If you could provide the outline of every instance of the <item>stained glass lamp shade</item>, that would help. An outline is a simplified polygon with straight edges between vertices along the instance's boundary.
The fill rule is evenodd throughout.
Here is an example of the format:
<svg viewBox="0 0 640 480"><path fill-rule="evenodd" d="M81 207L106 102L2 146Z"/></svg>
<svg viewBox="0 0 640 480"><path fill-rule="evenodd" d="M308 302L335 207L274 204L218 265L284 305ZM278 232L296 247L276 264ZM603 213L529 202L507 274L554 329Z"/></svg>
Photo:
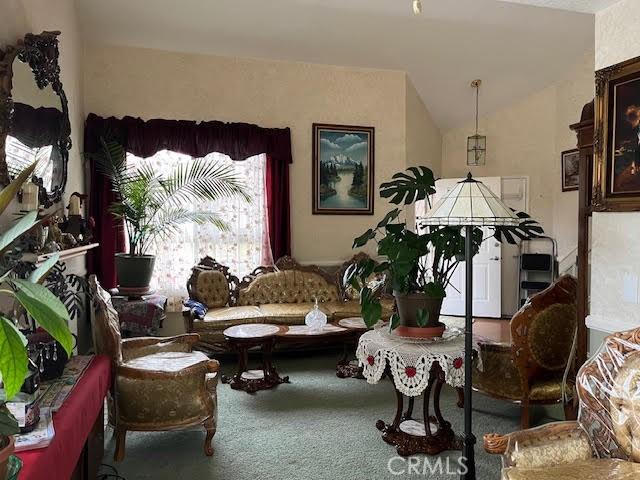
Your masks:
<svg viewBox="0 0 640 480"><path fill-rule="evenodd" d="M470 172L466 179L460 182L433 206L425 216L419 219L419 223L423 225L476 226L517 226L523 221L508 207L486 186L481 182L473 179Z"/></svg>
<svg viewBox="0 0 640 480"><path fill-rule="evenodd" d="M463 456L467 469L460 477L464 480L476 480L474 452L476 440L472 430L472 384L473 316L473 264L472 233L474 228L484 226L507 227L520 225L523 221L487 187L481 182L473 179L470 172L466 179L460 182L433 206L426 215L418 219L418 223L422 226L458 226L465 227L465 264L466 268L465 297L465 359L464 418L465 430Z"/></svg>

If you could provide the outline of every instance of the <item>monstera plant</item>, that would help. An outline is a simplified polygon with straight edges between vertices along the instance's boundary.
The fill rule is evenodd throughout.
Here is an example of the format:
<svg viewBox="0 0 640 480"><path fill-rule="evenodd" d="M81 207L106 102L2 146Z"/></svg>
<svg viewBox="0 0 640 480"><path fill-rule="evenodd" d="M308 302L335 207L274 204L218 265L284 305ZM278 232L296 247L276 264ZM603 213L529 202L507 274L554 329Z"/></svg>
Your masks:
<svg viewBox="0 0 640 480"><path fill-rule="evenodd" d="M68 356L71 356L73 340L68 327L69 315L64 305L51 291L41 284L48 272L58 260L58 255L54 255L32 272L27 279L18 278L11 267L2 267L0 274L0 294L2 298L2 305L11 305L17 302L39 326L45 330L62 345ZM20 390L28 372L27 340L18 327L17 323L7 311L0 311L0 370L5 395L0 408L0 458L9 458L1 452L6 449L13 450L13 439L9 436L19 432L18 424L7 408L4 402L11 399ZM31 211L22 216L0 235L0 264L7 265L12 263L2 261L11 251L17 241L39 223L38 211ZM7 186L0 193L0 214L4 213L10 203L24 182L30 179L36 166L37 162L24 170ZM7 467L0 462L0 473Z"/></svg>
<svg viewBox="0 0 640 480"><path fill-rule="evenodd" d="M406 223L401 220L402 208L395 208L386 214L378 224L355 239L352 248L363 247L370 242L375 242L377 254L384 259L380 263L367 259L353 264L346 270L343 281L360 292L361 313L366 324L371 327L381 319L382 310L379 295L368 286L368 279L375 274L384 274L393 290L398 312L391 317L390 328L394 329L400 325L412 329L419 328L426 329L424 336L440 335L444 326L439 321L441 306L455 270L464 259L465 240L462 227L442 226L428 226L417 233L407 227ZM433 171L420 165L395 174L390 182L383 183L380 187L380 195L395 205L410 205L422 200L426 201L430 207L430 196L436 192ZM523 221L519 227L495 227L491 232L490 237L513 244L519 239L531 238L542 235L543 231L539 224L525 213L515 212ZM474 255L479 251L480 244L485 236L481 228L473 228L472 247Z"/></svg>

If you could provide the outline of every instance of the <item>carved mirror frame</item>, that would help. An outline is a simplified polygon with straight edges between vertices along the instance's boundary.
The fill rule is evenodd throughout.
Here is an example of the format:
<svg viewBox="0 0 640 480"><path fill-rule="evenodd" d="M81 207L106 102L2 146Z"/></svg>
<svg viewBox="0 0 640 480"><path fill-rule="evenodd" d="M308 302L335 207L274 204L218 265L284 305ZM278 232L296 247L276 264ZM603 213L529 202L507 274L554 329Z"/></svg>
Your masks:
<svg viewBox="0 0 640 480"><path fill-rule="evenodd" d="M15 46L10 46L0 50L0 183L3 187L11 181L5 156L5 148L6 138L10 130L14 109L14 104L11 93L12 91L13 63L16 58L29 65L33 73L35 82L40 90L50 85L56 94L60 98L62 111L62 123L57 146L59 150L62 163L61 168L61 182L50 191L45 190L42 178L35 176L31 180L40 186L40 202L46 208L61 200L67 181L67 169L69 153L72 144L70 136L71 130L67 98L60 77L58 38L60 31L46 31L40 34L33 34L29 33Z"/></svg>

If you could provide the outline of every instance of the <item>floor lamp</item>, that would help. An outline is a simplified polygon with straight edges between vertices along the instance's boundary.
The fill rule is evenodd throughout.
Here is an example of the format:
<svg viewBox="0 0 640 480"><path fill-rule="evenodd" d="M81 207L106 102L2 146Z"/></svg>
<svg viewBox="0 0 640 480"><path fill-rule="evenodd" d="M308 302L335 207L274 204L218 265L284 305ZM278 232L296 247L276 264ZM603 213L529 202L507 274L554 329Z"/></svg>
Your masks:
<svg viewBox="0 0 640 480"><path fill-rule="evenodd" d="M429 212L418 220L419 226L462 226L465 230L465 254L466 276L465 301L465 356L464 419L465 431L463 451L463 456L466 460L467 472L462 474L461 478L465 480L476 480L474 451L476 440L472 430L472 360L473 338L473 276L472 265L473 249L471 240L474 227L497 226L519 226L522 221L486 186L481 182L472 178L471 172L466 179L460 182L433 206Z"/></svg>

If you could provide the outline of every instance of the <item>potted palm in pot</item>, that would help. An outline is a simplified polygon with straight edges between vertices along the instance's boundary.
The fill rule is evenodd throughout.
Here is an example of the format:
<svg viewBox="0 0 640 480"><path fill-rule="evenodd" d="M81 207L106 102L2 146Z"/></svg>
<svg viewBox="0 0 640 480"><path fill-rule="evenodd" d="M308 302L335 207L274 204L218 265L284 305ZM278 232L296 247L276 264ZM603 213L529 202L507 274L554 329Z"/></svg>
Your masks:
<svg viewBox="0 0 640 480"><path fill-rule="evenodd" d="M455 270L464 259L465 240L462 227L442 226L430 226L418 233L412 231L400 218L403 211L395 207L378 224L354 240L352 248L360 248L372 241L376 242L377 254L384 259L381 263L368 258L351 265L345 272L343 281L360 292L361 315L370 328L380 320L382 309L378 295L366 284L372 274L384 274L393 290L397 308L390 320L390 329L399 329L398 334L410 336L430 337L441 336L446 327L439 320L442 303ZM435 193L435 182L433 171L421 165L393 175L392 180L380 185L380 195L396 205L410 205L423 199L431 206L429 197ZM491 236L497 240L515 244L518 239L531 238L543 234L542 228L525 213L516 212L523 222L519 227L495 227ZM478 251L484 235L482 228L473 228L472 248L474 256Z"/></svg>
<svg viewBox="0 0 640 480"><path fill-rule="evenodd" d="M245 192L241 181L228 166L202 158L196 159L176 167L165 177L157 173L149 164L145 163L138 167L127 165L125 148L116 141L102 138L100 151L90 154L110 181L117 198L108 209L114 216L123 221L128 239L128 253L117 253L115 257L116 269L120 291L141 294L148 291L156 257L148 252L156 239L169 237L177 232L184 223L211 223L224 231L228 226L212 212L192 210L188 205L197 205L205 201L218 200L225 197L239 196L249 202L250 198Z"/></svg>
<svg viewBox="0 0 640 480"><path fill-rule="evenodd" d="M18 278L12 267L14 263L9 258L16 241L39 224L38 211L31 211L24 215L0 235L0 295L11 303L16 302L45 330L62 345L68 356L71 357L73 340L68 327L69 315L64 305L51 291L41 284L49 271L58 262L58 255L54 255L32 272L27 279ZM19 392L28 373L27 340L18 327L17 323L9 313L0 311L0 369L5 397L0 402L0 478L5 478L9 459L14 449L13 435L19 433L18 423L6 406L6 402ZM24 182L30 179L36 166L36 162L22 172L7 186L0 193L0 215L4 212Z"/></svg>

